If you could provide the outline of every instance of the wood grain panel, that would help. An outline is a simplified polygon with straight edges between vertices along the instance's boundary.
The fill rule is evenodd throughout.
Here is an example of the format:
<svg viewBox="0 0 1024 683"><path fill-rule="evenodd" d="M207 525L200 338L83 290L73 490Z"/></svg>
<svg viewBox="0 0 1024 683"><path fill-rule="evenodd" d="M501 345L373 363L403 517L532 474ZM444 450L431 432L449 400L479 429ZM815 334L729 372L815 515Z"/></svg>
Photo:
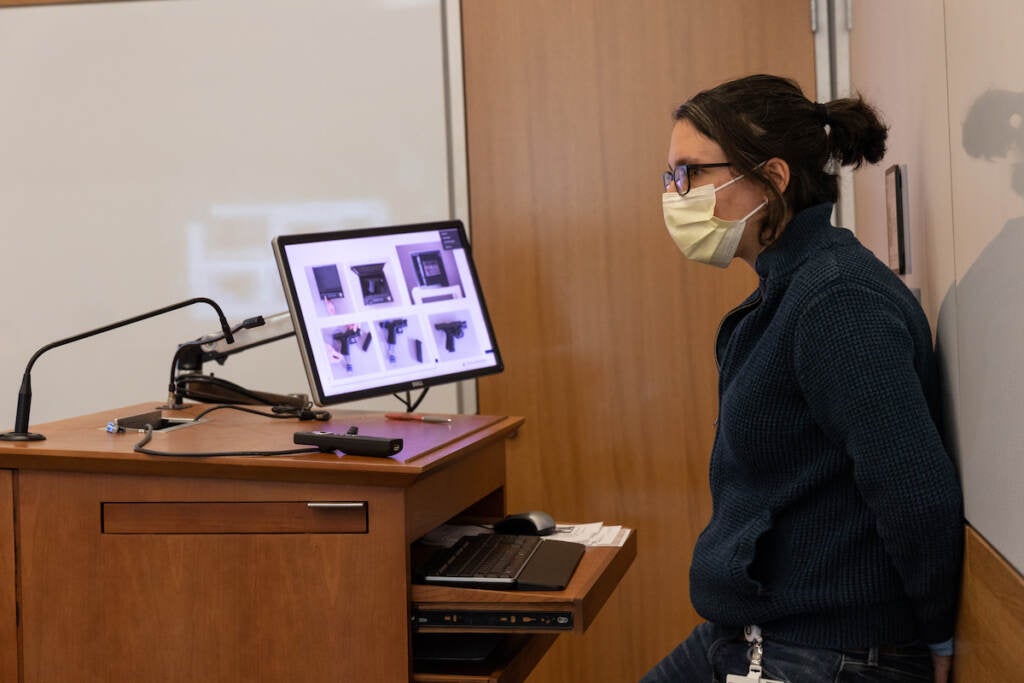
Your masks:
<svg viewBox="0 0 1024 683"><path fill-rule="evenodd" d="M407 661L394 653L408 651L408 547L404 538L402 491L373 488L21 471L19 475L21 609L24 634L24 683L182 680L225 681L319 681L360 680L368 670L389 681L407 679ZM100 533L100 503L112 500L238 501L365 500L370 511L370 534L174 534L115 535Z"/></svg>
<svg viewBox="0 0 1024 683"><path fill-rule="evenodd" d="M109 534L143 534L318 533L367 533L367 509L365 501L307 501L203 502L103 502L101 506L102 532Z"/></svg>
<svg viewBox="0 0 1024 683"><path fill-rule="evenodd" d="M18 655L19 651L17 627L15 616L16 608L15 534L13 473L9 470L0 470L0 681L18 681Z"/></svg>
<svg viewBox="0 0 1024 683"><path fill-rule="evenodd" d="M508 451L508 509L543 508L558 518L625 524L640 531L643 541L636 561L585 638L560 638L530 681L636 681L698 623L688 597L688 568L693 545L710 514L707 469L717 408L713 337L720 317L754 288L754 275L740 262L725 272L685 261L666 234L660 208L660 173L664 169L673 108L696 91L735 76L763 70L793 76L813 95L813 46L806 0L700 2L677 0L521 0L505 2L463 0L462 7L471 228L474 252L507 371L479 382L480 412L524 415L527 423Z"/></svg>
<svg viewBox="0 0 1024 683"><path fill-rule="evenodd" d="M966 527L965 560L960 610L957 628L957 654L955 658L955 680L964 682L1001 681L1015 681L1021 678L1021 665L1018 653L1021 636L1024 632L1024 579L974 528Z"/></svg>
<svg viewBox="0 0 1024 683"><path fill-rule="evenodd" d="M416 488L409 492L408 498L406 527L407 539L410 543L448 520L452 507L463 510L473 507L475 514L489 514L494 518L499 518L505 514L503 487L505 472L505 441L494 441L482 447L478 454L458 468L444 468L421 480ZM476 497L483 489L490 492L482 501Z"/></svg>
<svg viewBox="0 0 1024 683"><path fill-rule="evenodd" d="M379 458L318 452L278 457L155 457L132 452L142 435L138 433L109 433L102 427L119 415L132 414L154 409L154 403L145 403L36 426L47 438L39 442L12 442L0 451L0 467L188 477L194 476L319 483L335 483L397 486L411 484L425 472L445 468L447 457L464 458L465 451L502 441L520 426L522 418L478 415L453 415L451 424L437 425L389 420L380 412L336 410L331 421L316 424L316 429L344 433L354 425L363 434L403 439L404 449L393 457ZM172 453L206 453L294 449L293 432L314 428L309 423L290 420L271 420L238 411L218 411L191 425L154 434L147 448ZM210 406L194 404L169 414L175 417L191 417Z"/></svg>

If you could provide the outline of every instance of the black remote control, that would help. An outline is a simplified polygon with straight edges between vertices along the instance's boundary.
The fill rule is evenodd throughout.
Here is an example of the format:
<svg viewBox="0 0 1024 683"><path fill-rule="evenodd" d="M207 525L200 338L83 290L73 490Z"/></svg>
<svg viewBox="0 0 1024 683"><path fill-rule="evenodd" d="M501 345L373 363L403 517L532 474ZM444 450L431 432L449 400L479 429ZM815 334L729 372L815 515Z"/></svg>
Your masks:
<svg viewBox="0 0 1024 683"><path fill-rule="evenodd" d="M353 434L340 434L332 432L316 431L300 431L294 433L293 441L297 444L317 446L323 452L340 451L346 454L379 457L389 457L401 451L403 447L403 440L399 438L376 437Z"/></svg>

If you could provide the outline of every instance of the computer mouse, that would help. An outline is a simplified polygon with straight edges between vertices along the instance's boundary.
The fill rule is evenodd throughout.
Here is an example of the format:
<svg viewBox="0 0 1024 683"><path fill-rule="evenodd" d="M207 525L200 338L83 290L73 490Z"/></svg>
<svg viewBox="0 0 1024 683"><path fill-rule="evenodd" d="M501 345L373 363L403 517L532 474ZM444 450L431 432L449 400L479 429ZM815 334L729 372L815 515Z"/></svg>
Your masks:
<svg viewBox="0 0 1024 683"><path fill-rule="evenodd" d="M546 512L534 510L509 515L494 524L493 528L495 533L500 534L539 535L549 535L556 530L555 520Z"/></svg>

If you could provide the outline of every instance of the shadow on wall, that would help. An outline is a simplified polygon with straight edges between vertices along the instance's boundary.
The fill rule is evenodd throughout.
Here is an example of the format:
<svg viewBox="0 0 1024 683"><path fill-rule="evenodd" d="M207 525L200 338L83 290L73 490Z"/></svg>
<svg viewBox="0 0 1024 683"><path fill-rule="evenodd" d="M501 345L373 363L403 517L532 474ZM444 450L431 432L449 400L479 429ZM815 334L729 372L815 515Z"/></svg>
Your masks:
<svg viewBox="0 0 1024 683"><path fill-rule="evenodd" d="M944 377L947 446L963 470L960 449L971 454L972 461L986 461L987 472L1012 472L991 461L1015 458L1024 446L1024 422L1019 415L1024 399L1024 313L1020 303L1024 297L1024 216L1010 219L943 299L938 316L937 349L945 367L958 367L956 377ZM1024 198L1024 93L991 89L980 96L971 106L964 121L962 133L964 151L970 156L1010 166L1010 189ZM983 203L1002 194L999 187L985 187L983 193L970 200ZM951 404L955 391L960 420L955 422ZM950 341L956 346L952 349L945 348Z"/></svg>

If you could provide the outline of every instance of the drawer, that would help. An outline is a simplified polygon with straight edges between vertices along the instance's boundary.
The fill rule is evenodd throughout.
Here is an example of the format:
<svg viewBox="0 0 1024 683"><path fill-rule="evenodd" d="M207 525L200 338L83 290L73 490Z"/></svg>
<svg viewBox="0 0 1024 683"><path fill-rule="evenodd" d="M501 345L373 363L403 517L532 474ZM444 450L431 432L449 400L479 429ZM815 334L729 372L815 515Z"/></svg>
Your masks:
<svg viewBox="0 0 1024 683"><path fill-rule="evenodd" d="M367 501L323 501L205 502L101 502L102 532L108 534L230 534L367 533L368 527Z"/></svg>

